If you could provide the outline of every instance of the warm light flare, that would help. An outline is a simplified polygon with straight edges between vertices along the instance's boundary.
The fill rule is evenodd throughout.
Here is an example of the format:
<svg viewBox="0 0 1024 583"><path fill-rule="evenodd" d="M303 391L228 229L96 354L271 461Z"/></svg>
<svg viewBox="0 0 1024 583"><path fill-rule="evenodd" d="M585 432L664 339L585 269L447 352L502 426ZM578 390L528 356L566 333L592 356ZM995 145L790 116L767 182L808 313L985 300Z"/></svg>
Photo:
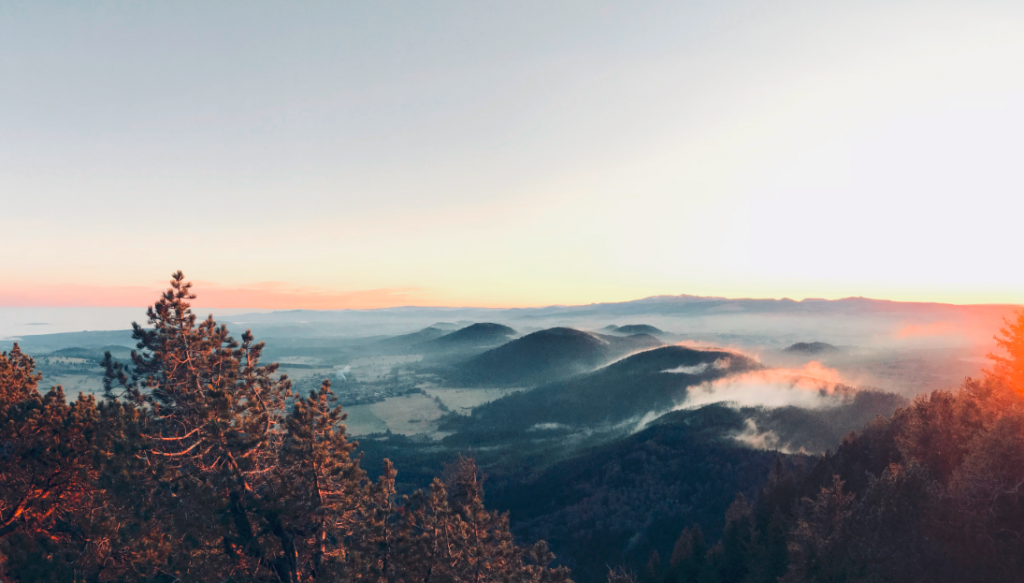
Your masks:
<svg viewBox="0 0 1024 583"><path fill-rule="evenodd" d="M207 282L197 282L193 290L197 297L193 304L219 308L288 309L330 310L337 309L372 309L411 305L430 306L444 304L430 297L421 289L410 287L402 288L341 291L312 287L297 286L281 282L271 282L234 286L220 285ZM150 286L96 286L71 284L67 285L32 285L0 287L0 305L18 307L121 307L149 305L163 292L166 286L157 284Z"/></svg>
<svg viewBox="0 0 1024 583"><path fill-rule="evenodd" d="M925 324L916 324L908 325L900 329L897 335L900 338L943 336L953 335L963 333L963 328L956 326L949 322L942 321Z"/></svg>
<svg viewBox="0 0 1024 583"><path fill-rule="evenodd" d="M849 396L852 384L837 371L827 367L816 361L812 361L799 368L775 368L749 372L723 378L689 390L686 399L679 408L691 409L714 403L725 402L744 407L772 407L795 406L814 409L838 406Z"/></svg>

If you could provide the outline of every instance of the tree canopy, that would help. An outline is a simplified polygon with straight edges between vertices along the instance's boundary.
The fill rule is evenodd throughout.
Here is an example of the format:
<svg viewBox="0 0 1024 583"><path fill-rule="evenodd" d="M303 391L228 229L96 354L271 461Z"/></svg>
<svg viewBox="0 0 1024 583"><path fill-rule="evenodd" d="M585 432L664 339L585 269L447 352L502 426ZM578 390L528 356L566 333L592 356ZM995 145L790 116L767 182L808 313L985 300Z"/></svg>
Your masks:
<svg viewBox="0 0 1024 583"><path fill-rule="evenodd" d="M990 355L995 365L979 380L967 379L957 391L937 391L918 397L910 406L898 409L890 419L878 418L861 431L846 436L835 453L827 453L805 472L794 472L779 463L751 508L739 499L726 514L723 538L701 554L698 527L681 532L667 570L648 569L646 580L660 583L849 582L1018 582L1024 572L1024 364L1024 310L1002 329L995 339L1005 354Z"/></svg>
<svg viewBox="0 0 1024 583"><path fill-rule="evenodd" d="M16 347L0 357L0 572L8 581L357 581L442 583L504 581L557 583L570 581L567 569L549 567L554 558L542 542L528 547L517 546L509 532L507 517L484 508L481 478L472 459L462 458L427 490L399 497L394 488L396 471L386 459L378 479L368 478L344 425L345 417L328 381L307 395L294 394L290 380L273 364L260 364L262 347L247 330L237 341L211 317L199 321L191 310L191 286L178 271L169 288L147 312L148 326L132 325L137 346L126 363L105 354L104 399L100 403L88 396L68 405L60 386L40 395L33 361Z"/></svg>
<svg viewBox="0 0 1024 583"><path fill-rule="evenodd" d="M429 486L403 496L395 492L397 469L387 460L372 474L363 468L358 443L348 438L344 413L328 380L302 395L276 365L261 363L264 346L247 330L236 340L222 323L193 314L191 286L178 271L167 290L147 312L147 325L132 324L136 347L126 361L105 354L104 398L83 396L69 403L59 385L43 391L34 361L17 346L0 355L0 581L257 582L366 581L380 583L570 582L569 569L552 566L554 557L543 541L523 546L512 537L507 516L484 506L484 479L472 458L458 456ZM967 379L957 391L935 391L845 437L839 447L801 468L778 459L756 497L736 496L710 541L699 524L671 533L636 573L608 564L608 581L638 583L966 582L1015 582L1024 570L1024 310L999 331L992 369L981 379Z"/></svg>

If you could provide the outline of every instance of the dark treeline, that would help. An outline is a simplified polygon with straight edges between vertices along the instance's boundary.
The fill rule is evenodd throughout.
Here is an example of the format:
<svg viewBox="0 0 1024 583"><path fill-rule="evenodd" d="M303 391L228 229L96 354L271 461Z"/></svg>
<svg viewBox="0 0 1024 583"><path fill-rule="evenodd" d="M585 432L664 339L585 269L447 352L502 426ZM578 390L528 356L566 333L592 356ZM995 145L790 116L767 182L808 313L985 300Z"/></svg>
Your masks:
<svg viewBox="0 0 1024 583"><path fill-rule="evenodd" d="M1024 582L1024 319L1022 311L1013 322L1009 322L996 340L1008 356L990 356L996 365L980 381L968 379L957 392L938 391L922 396L887 419L879 418L859 432L845 437L835 454L828 453L806 471L798 474L779 462L752 505L739 496L725 514L724 536L712 546L697 525L682 531L669 557L662 557L655 551L640 574L617 569L608 574L611 582L640 580L644 583L891 582Z"/></svg>
<svg viewBox="0 0 1024 583"><path fill-rule="evenodd" d="M480 475L473 461L460 457L428 488L403 497L395 493L395 469L386 460L377 479L369 479L345 434L344 417L327 382L306 396L294 394L287 376L259 363L262 347L247 331L238 342L211 318L199 322L189 308L190 286L178 272L164 296L148 311L149 328L133 325L138 348L125 363L106 356L105 397L100 403L88 395L68 404L60 386L41 394L33 361L16 347L0 356L0 578L4 581L348 581L403 582L570 581L567 569L549 567L553 557L543 542L525 548L514 543L506 516L484 509Z"/></svg>

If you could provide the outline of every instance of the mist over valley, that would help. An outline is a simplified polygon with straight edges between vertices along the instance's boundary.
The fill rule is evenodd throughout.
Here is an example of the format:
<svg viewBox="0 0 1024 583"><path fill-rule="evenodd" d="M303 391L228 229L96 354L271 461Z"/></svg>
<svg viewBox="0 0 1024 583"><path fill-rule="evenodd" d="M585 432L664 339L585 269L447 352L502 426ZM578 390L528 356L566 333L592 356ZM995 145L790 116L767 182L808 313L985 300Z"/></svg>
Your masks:
<svg viewBox="0 0 1024 583"><path fill-rule="evenodd" d="M720 532L719 518L738 491L753 499L775 463L803 466L879 416L888 417L922 391L957 386L966 377L980 377L984 355L993 348L978 331L991 330L1011 307L900 303L859 299L830 301L738 300L684 297L658 297L626 303L510 310L410 308L371 310L259 312L228 315L221 320L236 334L248 328L265 343L264 358L277 362L300 394L314 390L327 378L347 416L347 433L357 439L368 468L388 457L401 469L396 486L401 493L424 487L458 454L472 455L488 478L490 507L510 513L513 531L525 539L547 539L558 557L582 580L599 579L608 561L639 567L651 552L672 553L665 543L684 527L700 523L709 537ZM102 398L103 355L127 362L134 344L129 329L8 337L33 357L47 382L62 384L70 396L85 392ZM647 499L652 488L676 503L665 508Z"/></svg>

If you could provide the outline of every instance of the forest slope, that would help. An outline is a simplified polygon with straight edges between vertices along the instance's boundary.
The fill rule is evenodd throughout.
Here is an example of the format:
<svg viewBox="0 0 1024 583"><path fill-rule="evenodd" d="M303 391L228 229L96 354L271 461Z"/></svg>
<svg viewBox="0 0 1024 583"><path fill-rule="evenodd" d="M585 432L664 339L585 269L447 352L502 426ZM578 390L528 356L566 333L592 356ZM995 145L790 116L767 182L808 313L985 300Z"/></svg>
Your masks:
<svg viewBox="0 0 1024 583"><path fill-rule="evenodd" d="M662 346L662 342L653 336L642 334L623 337L606 336L573 329L558 327L535 332L488 351L458 365L453 372L452 381L459 384L474 386L529 386L553 381L588 372L633 352Z"/></svg>

